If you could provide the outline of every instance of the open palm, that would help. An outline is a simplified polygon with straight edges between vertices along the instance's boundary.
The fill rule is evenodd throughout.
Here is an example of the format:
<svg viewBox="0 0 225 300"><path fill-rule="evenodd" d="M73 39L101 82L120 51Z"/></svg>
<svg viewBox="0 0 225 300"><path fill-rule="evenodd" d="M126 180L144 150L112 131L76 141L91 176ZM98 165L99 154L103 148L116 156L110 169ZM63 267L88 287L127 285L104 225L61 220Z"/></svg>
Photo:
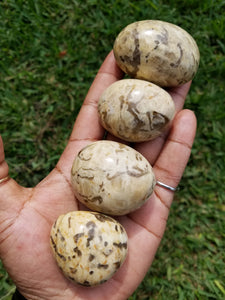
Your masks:
<svg viewBox="0 0 225 300"><path fill-rule="evenodd" d="M56 218L61 214L76 210L81 209L72 191L70 181L70 172L73 160L76 154L87 144L103 138L104 131L99 122L97 112L97 103L100 95L106 87L123 76L122 72L117 68L112 51L101 67L89 91L78 116L67 146L58 163L51 173L34 188L26 188L19 186L12 178L0 183L0 256L6 269L22 294L28 299L104 299L123 300L128 298L138 286L145 275L151 264L164 232L174 193L157 185L152 196L142 208L135 212L118 218L125 228L128 234L128 256L122 268L107 282L95 288L87 288L74 285L64 277L58 268L53 258L49 243L50 229ZM157 180L173 186L177 186L183 173L189 157L196 130L196 120L194 114L188 110L182 110L185 98L190 86L189 83L183 86L170 91L175 102L177 113L170 131L151 142L147 142L134 145L135 149L142 153L153 166ZM4 157L3 143L0 137L0 179L8 176L8 166Z"/></svg>

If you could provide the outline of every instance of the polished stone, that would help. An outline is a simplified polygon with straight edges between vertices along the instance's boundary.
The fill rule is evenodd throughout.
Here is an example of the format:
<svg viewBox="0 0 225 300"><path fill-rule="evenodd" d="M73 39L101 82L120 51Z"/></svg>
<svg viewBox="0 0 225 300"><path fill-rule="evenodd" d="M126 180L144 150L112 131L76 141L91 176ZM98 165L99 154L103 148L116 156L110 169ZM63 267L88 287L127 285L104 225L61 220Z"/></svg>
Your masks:
<svg viewBox="0 0 225 300"><path fill-rule="evenodd" d="M112 84L104 91L99 100L98 109L101 123L105 129L117 137L126 141L133 142L141 142L151 140L155 138L161 134L173 118L175 111L175 105L170 95L163 89L147 81L135 79L123 79Z"/></svg>
<svg viewBox="0 0 225 300"><path fill-rule="evenodd" d="M167 22L156 20L145 20L132 23L123 29L119 34L115 40L113 49L116 60L120 68L132 77L147 80L163 87L169 87L181 85L193 79L197 71L199 64L200 56L198 47L195 41L189 33L180 27Z"/></svg>
<svg viewBox="0 0 225 300"><path fill-rule="evenodd" d="M105 140L93 143L81 150L74 160L71 172L71 181L75 195L79 201L92 210L112 215L123 215L135 210L144 204L152 193L155 185L155 177L151 166L147 160L139 153L132 148L120 143Z"/></svg>
<svg viewBox="0 0 225 300"><path fill-rule="evenodd" d="M99 213L84 211L73 211L59 217L51 228L51 246L53 253L58 265L68 279L78 284L85 286L96 286L106 281L113 276L116 271L121 267L126 257L128 248L127 241L127 235L125 230L122 225L112 218Z"/></svg>

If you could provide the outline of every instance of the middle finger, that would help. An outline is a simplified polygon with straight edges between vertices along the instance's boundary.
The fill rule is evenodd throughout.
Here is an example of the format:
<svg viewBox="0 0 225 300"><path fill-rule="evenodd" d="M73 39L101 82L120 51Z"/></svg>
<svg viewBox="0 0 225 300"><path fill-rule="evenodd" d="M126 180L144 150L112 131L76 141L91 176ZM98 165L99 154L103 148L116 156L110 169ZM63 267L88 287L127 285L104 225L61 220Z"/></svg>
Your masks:
<svg viewBox="0 0 225 300"><path fill-rule="evenodd" d="M155 140L144 142L134 144L134 148L144 156L149 161L151 165L155 165L154 164L158 157L161 151L169 133L171 127L173 123L171 123L170 127L167 128L161 135L154 139ZM177 113L182 110L185 100L186 97L191 85L191 81L182 86L175 88L174 88L169 91L168 91L173 99L174 100L176 113Z"/></svg>

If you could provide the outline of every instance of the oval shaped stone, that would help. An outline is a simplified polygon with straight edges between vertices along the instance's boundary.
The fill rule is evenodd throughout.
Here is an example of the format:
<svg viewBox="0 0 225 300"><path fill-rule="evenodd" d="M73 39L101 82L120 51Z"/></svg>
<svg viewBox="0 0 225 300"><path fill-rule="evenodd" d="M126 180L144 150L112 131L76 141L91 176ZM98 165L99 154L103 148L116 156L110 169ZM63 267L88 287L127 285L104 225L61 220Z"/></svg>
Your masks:
<svg viewBox="0 0 225 300"><path fill-rule="evenodd" d="M123 79L112 84L104 91L99 100L98 109L102 126L108 131L115 136L126 141L133 142L141 142L150 140L155 138L161 134L172 119L175 113L175 105L170 95L166 91L154 84L147 81L135 79Z"/></svg>
<svg viewBox="0 0 225 300"><path fill-rule="evenodd" d="M198 47L195 41L189 33L178 26L167 22L156 20L145 20L132 23L123 29L119 34L115 40L113 49L116 60L120 68L126 73L135 78L147 80L163 87L169 87L181 85L193 79L197 71L199 64L200 56Z"/></svg>
<svg viewBox="0 0 225 300"><path fill-rule="evenodd" d="M58 217L58 218L52 227L50 237L50 242L54 257L58 265L66 277L75 283L85 286L96 286L106 281L113 276L116 271L121 267L126 257L128 248L127 245L127 235L125 230L122 225L112 218L99 213L84 211L74 211Z"/></svg>
<svg viewBox="0 0 225 300"><path fill-rule="evenodd" d="M147 160L138 152L132 148L123 144L111 141L102 140L91 144L80 151L74 160L71 172L71 181L76 198L92 210L112 215L123 215L135 210L145 203L153 191L155 184L155 177L151 166Z"/></svg>

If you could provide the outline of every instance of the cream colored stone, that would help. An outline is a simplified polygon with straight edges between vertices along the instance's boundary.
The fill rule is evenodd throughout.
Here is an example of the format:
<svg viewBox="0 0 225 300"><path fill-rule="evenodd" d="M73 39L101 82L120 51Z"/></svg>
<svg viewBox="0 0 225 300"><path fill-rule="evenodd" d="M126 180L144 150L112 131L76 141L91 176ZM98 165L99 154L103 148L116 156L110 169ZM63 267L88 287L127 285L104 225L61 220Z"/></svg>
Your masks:
<svg viewBox="0 0 225 300"><path fill-rule="evenodd" d="M135 210L145 203L153 191L155 184L155 177L151 166L143 156L132 148L116 142L108 141L99 141L89 145L82 150L80 152L74 160L71 172L71 181L76 198L92 210L114 215L123 215Z"/></svg>
<svg viewBox="0 0 225 300"><path fill-rule="evenodd" d="M116 38L113 49L116 60L120 68L132 77L147 80L163 87L177 86L189 81L194 78L198 68L200 57L198 46L190 34L181 28L173 24L157 20L143 20L145 21L134 22L123 29Z"/></svg>
<svg viewBox="0 0 225 300"><path fill-rule="evenodd" d="M112 218L99 213L83 211L74 211L60 216L56 221L52 227L51 232L50 242L53 253L58 265L61 269L66 277L78 284L86 286L96 286L108 280L118 270L125 260L127 252L127 235L125 230L122 225Z"/></svg>
<svg viewBox="0 0 225 300"><path fill-rule="evenodd" d="M147 141L159 136L172 119L174 115L175 111L174 103L170 95L163 89L147 81L135 79L123 79L112 84L104 91L99 100L98 109L101 123L105 129L115 136L127 141L134 142L140 142Z"/></svg>

